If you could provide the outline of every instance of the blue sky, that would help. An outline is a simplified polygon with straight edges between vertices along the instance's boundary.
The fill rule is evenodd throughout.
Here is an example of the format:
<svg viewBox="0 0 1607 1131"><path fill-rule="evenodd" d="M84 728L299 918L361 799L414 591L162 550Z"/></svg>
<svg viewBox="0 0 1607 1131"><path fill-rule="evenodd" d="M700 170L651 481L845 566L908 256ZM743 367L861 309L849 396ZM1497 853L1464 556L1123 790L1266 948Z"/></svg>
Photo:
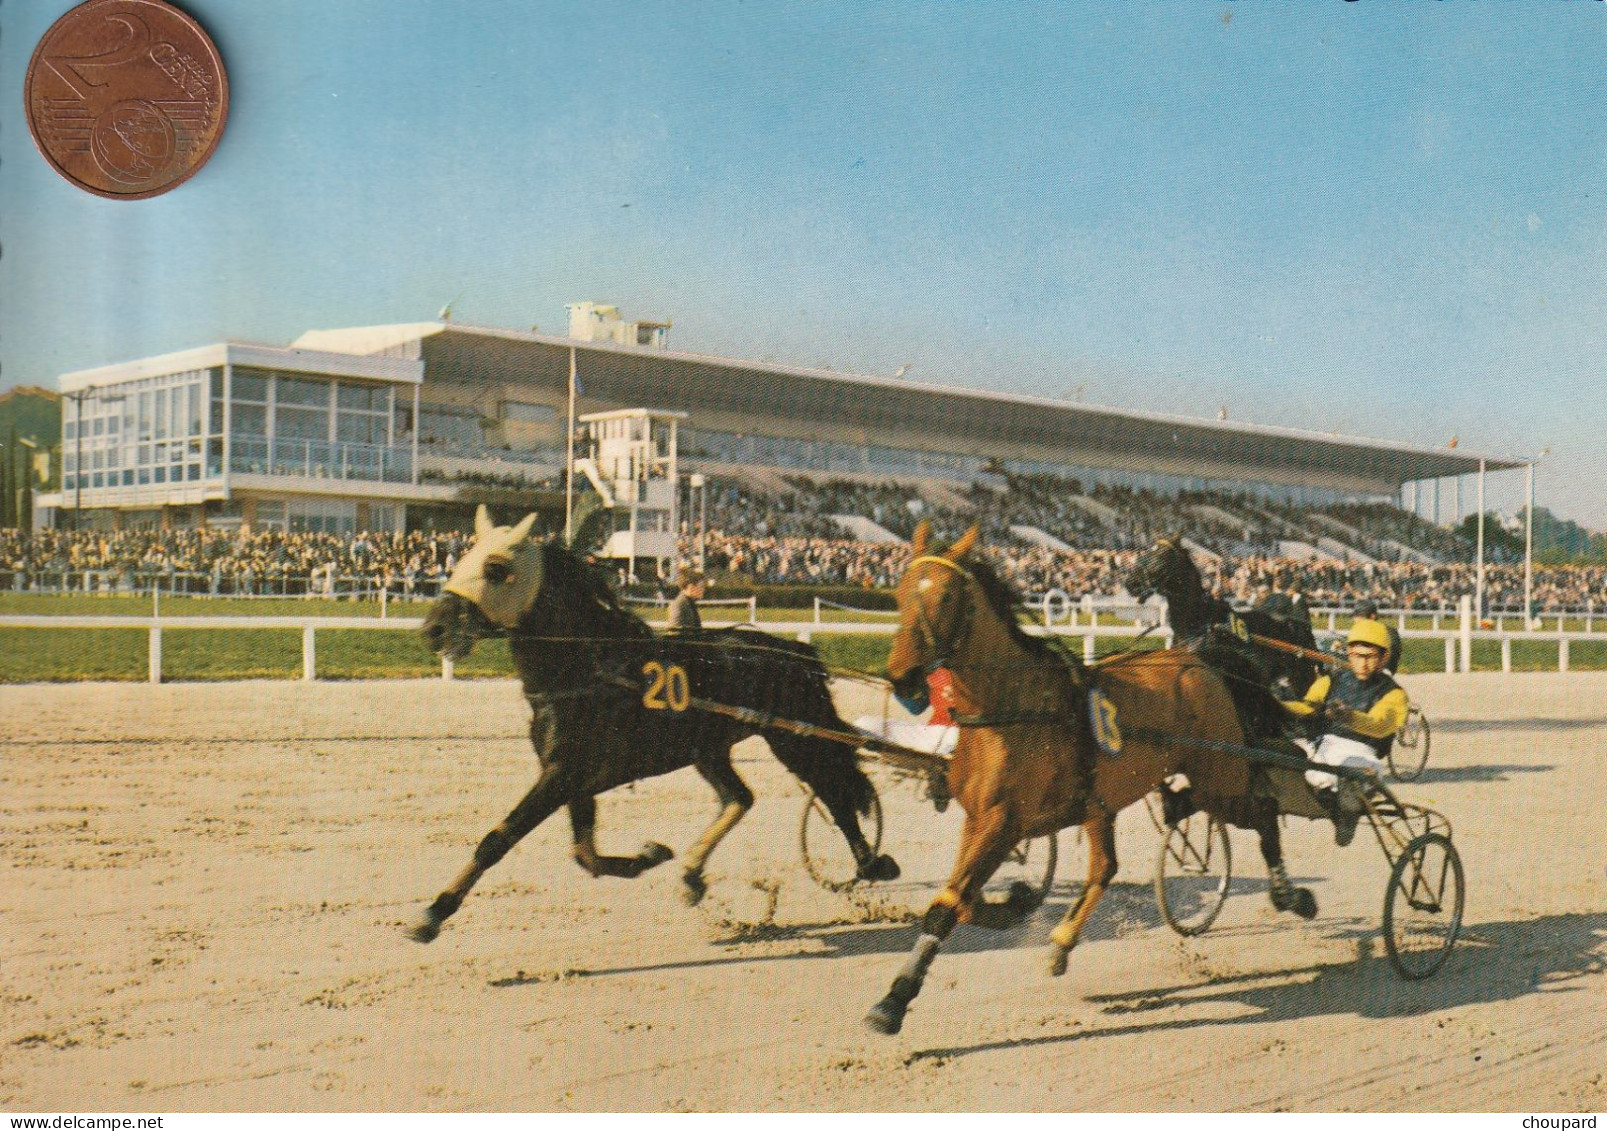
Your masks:
<svg viewBox="0 0 1607 1131"><path fill-rule="evenodd" d="M60 372L225 339L284 344L308 328L430 319L451 298L458 321L561 332L566 301L617 302L627 317L674 318L671 347L887 375L910 363L909 377L1157 410L1312 428L1521 456L1552 448L1538 475L1540 504L1607 530L1607 67L1607 4L1488 5L1426 4L543 4L497 0L185 0L223 50L231 81L231 115L220 150L196 179L150 202L108 202L68 186L39 158L16 112L0 127L0 385L53 383ZM0 105L18 108L28 54L67 0L0 3ZM1521 475L1492 478L1491 505L1516 507Z"/></svg>

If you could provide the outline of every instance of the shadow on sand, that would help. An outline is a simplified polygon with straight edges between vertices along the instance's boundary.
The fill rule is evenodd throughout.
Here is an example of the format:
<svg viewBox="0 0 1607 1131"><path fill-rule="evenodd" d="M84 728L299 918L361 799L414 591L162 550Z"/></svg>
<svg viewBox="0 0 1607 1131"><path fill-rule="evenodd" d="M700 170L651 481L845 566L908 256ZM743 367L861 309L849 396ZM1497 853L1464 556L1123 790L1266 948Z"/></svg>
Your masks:
<svg viewBox="0 0 1607 1131"><path fill-rule="evenodd" d="M1571 992L1579 980L1607 973L1607 914L1576 914L1487 923L1465 929L1456 950L1439 973L1420 983L1399 979L1385 956L1373 954L1363 960L1300 966L1117 994L1091 994L1084 1000L1102 1007L1104 1017L1134 1020L1072 1033L921 1050L916 1058L950 1058L984 1052L1066 1044L1095 1038L1346 1015L1383 1019L1417 1016L1463 1006L1511 1000L1536 993ZM1145 1013L1226 1003L1246 1010L1240 1017L1141 1019ZM1352 932L1359 940L1373 933L1358 927Z"/></svg>
<svg viewBox="0 0 1607 1131"><path fill-rule="evenodd" d="M1555 770L1555 764L1530 765L1508 764L1484 764L1455 767L1430 766L1416 779L1411 783L1412 787L1433 784L1489 783L1506 781L1516 775L1550 772Z"/></svg>
<svg viewBox="0 0 1607 1131"><path fill-rule="evenodd" d="M1542 732L1580 729L1607 728L1607 718L1553 718L1530 717L1526 718L1487 719L1463 719L1433 720L1431 725L1434 735L1460 733L1481 733L1522 730Z"/></svg>
<svg viewBox="0 0 1607 1131"><path fill-rule="evenodd" d="M604 968L577 968L566 971L564 977L589 978L823 958L907 954L917 937L918 925L902 914L896 921L878 920L873 906L824 922L736 926L712 943L727 953L703 958ZM1057 881L1047 902L1021 924L1005 931L987 930L962 923L943 947L946 954L986 953L1047 944L1049 931L1058 922L1083 884L1079 881ZM1108 940L1162 925L1149 883L1117 883L1108 889L1098 914L1083 933L1084 941ZM498 978L488 984L500 988L542 983L554 980L551 973L532 976ZM790 942L808 945L806 949L776 953L753 952L750 947ZM888 889L871 889L884 898L894 893ZM1254 890L1249 884L1242 888L1236 879L1235 890Z"/></svg>

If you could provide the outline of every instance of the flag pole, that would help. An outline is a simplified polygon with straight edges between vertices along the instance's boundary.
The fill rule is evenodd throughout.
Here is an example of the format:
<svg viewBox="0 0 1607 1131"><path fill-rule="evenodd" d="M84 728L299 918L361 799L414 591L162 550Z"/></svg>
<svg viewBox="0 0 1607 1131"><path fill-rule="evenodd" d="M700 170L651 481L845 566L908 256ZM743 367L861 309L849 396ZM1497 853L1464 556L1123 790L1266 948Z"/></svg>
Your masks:
<svg viewBox="0 0 1607 1131"><path fill-rule="evenodd" d="M564 541L566 546L570 544L572 537L574 447L576 392L576 351L572 345L569 351L569 363L565 484L565 530Z"/></svg>

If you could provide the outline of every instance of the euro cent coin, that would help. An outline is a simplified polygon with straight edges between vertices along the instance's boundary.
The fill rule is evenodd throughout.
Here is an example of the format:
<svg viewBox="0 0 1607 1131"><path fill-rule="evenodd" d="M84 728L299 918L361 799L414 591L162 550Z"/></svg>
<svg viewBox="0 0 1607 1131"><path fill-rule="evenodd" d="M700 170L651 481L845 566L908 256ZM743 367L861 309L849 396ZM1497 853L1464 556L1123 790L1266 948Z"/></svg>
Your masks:
<svg viewBox="0 0 1607 1131"><path fill-rule="evenodd" d="M228 82L221 58L211 39L191 17L162 0L90 0L68 11L48 30L33 53L25 78L25 110L32 138L47 161L66 179L90 192L113 199L143 199L167 192L191 177L217 149L228 112Z"/></svg>

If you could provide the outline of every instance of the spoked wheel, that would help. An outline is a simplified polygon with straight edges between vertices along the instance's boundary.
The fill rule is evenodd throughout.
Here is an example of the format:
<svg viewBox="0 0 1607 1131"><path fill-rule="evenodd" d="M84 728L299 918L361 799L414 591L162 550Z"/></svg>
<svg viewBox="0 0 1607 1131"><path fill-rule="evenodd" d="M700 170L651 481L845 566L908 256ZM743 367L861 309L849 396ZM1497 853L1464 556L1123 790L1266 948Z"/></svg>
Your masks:
<svg viewBox="0 0 1607 1131"><path fill-rule="evenodd" d="M803 863L807 872L821 887L834 892L846 891L858 882L857 866L847 842L824 804L812 790L807 792L799 827L799 841ZM879 853L883 834L883 813L879 798L873 787L868 813L860 816L861 830L874 854Z"/></svg>
<svg viewBox="0 0 1607 1131"><path fill-rule="evenodd" d="M1415 780L1422 772L1428 760L1431 742L1431 733L1428 721L1421 711L1415 707L1410 709L1406 722L1397 734L1388 757L1391 775L1397 780L1408 781Z"/></svg>
<svg viewBox="0 0 1607 1131"><path fill-rule="evenodd" d="M1204 933L1214 923L1225 901L1231 881L1231 849L1225 825L1204 813L1195 813L1167 829L1157 861L1154 880L1156 898L1162 917L1173 930L1184 937Z"/></svg>
<svg viewBox="0 0 1607 1131"><path fill-rule="evenodd" d="M1464 874L1458 851L1446 835L1431 831L1412 840L1393 865L1383 913L1384 940L1391 962L1402 977L1412 980L1424 979L1437 971L1449 956L1459 934L1464 903Z"/></svg>
<svg viewBox="0 0 1607 1131"><path fill-rule="evenodd" d="M1007 896L1014 884L1023 883L1031 890L1035 905L1041 905L1051 891L1059 857L1058 835L1051 835L1020 841L984 887L984 896L988 898L1002 898Z"/></svg>

